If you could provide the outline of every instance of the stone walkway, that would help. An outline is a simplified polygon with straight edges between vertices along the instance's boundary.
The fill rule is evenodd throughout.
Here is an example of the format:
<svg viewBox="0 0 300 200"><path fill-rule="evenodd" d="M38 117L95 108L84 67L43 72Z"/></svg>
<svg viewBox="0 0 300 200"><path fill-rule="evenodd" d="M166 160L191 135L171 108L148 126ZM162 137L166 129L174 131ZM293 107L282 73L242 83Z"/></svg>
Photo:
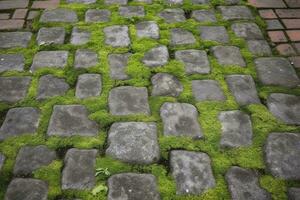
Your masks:
<svg viewBox="0 0 300 200"><path fill-rule="evenodd" d="M15 0L0 0L0 199L11 200L94 200L98 199L121 200L191 200L240 199L265 200L299 200L300 193L300 104L299 29L300 1L267 0L243 2L236 0L132 0L47 0L43 1ZM293 49L291 54L281 50L288 46ZM280 56L272 50L273 46L280 52ZM262 18L266 19L267 29Z"/></svg>

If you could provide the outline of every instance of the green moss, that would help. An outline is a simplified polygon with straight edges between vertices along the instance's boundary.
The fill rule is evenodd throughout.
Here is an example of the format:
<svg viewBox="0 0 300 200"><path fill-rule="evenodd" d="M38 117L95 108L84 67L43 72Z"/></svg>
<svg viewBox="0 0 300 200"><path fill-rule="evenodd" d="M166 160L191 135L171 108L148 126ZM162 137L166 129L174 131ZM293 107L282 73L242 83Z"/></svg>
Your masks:
<svg viewBox="0 0 300 200"><path fill-rule="evenodd" d="M287 199L286 190L286 186L285 181L276 179L273 177L269 175L265 175L260 178L260 182L261 186L271 193L274 200L285 200Z"/></svg>

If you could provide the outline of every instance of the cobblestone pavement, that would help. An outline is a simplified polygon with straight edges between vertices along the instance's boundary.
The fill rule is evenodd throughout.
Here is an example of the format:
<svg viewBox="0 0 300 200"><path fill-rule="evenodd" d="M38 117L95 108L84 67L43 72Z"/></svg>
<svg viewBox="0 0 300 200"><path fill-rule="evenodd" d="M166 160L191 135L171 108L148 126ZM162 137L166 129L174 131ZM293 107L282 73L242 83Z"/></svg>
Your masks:
<svg viewBox="0 0 300 200"><path fill-rule="evenodd" d="M215 200L219 199L248 200L296 200L300 198L300 129L299 26L300 2L296 0L265 0L259 1L215 0L63 0L30 1L26 0L0 0L0 199L11 200L94 200L98 199L121 200ZM288 45L292 54L284 50ZM279 49L279 54L272 49Z"/></svg>

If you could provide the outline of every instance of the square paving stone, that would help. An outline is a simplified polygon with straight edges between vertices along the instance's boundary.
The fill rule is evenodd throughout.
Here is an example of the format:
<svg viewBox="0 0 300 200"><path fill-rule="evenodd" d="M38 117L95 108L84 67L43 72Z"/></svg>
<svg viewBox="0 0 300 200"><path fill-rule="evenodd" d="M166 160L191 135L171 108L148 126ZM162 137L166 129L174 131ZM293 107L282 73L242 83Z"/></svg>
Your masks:
<svg viewBox="0 0 300 200"><path fill-rule="evenodd" d="M251 104L259 104L260 100L257 93L255 83L251 75L229 75L227 76L226 77L226 81L229 87L229 89L237 102L240 106L243 106Z"/></svg>
<svg viewBox="0 0 300 200"><path fill-rule="evenodd" d="M53 112L51 116L48 128L47 135L50 136L55 136L68 137L76 135L85 136L94 136L98 134L99 129L98 124L94 121L90 120L88 117L89 113L85 106L79 105L55 105L53 108Z"/></svg>
<svg viewBox="0 0 300 200"><path fill-rule="evenodd" d="M257 200L270 200L272 199L270 194L266 190L261 188L260 186L258 173L249 169L244 169L239 167L233 166L227 172L225 178L227 182L229 190L231 194L232 200L240 200L244 199L244 200L248 199Z"/></svg>
<svg viewBox="0 0 300 200"><path fill-rule="evenodd" d="M225 101L226 99L222 90L218 82L214 80L193 80L192 83L192 91L193 95L197 101Z"/></svg>
<svg viewBox="0 0 300 200"><path fill-rule="evenodd" d="M24 64L25 60L23 55L18 53L19 54L0 54L0 74L1 72L10 71L23 71L24 69Z"/></svg>
<svg viewBox="0 0 300 200"><path fill-rule="evenodd" d="M251 53L257 56L271 56L272 54L272 53L271 49L266 40L248 40L247 43L249 49Z"/></svg>
<svg viewBox="0 0 300 200"><path fill-rule="evenodd" d="M200 33L200 37L202 40L209 41L213 41L221 43L228 43L229 41L229 37L225 27L223 26L201 26L199 27Z"/></svg>
<svg viewBox="0 0 300 200"><path fill-rule="evenodd" d="M0 154L0 173L1 171L1 170L4 164L6 158L5 157L1 152Z"/></svg>
<svg viewBox="0 0 300 200"><path fill-rule="evenodd" d="M59 44L63 44L65 39L65 29L62 27L51 27L49 28L41 28L38 33L37 40L38 45L42 45Z"/></svg>
<svg viewBox="0 0 300 200"><path fill-rule="evenodd" d="M123 174L118 174L111 176L108 180L108 187L109 191L108 196L108 200L120 200L126 198L126 199L139 200L161 200L160 195L158 189L156 177L151 174L147 174L125 173L121 173Z"/></svg>
<svg viewBox="0 0 300 200"><path fill-rule="evenodd" d="M252 39L264 39L263 35L260 29L257 25L258 24L252 23L236 23L232 24L231 28L237 37L239 37L244 38L249 40Z"/></svg>
<svg viewBox="0 0 300 200"><path fill-rule="evenodd" d="M182 22L186 21L185 14L183 10L178 8L173 8L175 9L166 9L162 11L158 14L158 16L164 19L166 23L173 23Z"/></svg>
<svg viewBox="0 0 300 200"><path fill-rule="evenodd" d="M25 200L47 200L48 192L48 187L47 183L41 180L28 178L14 178L10 183L6 192L5 196L5 200L17 200L21 199Z"/></svg>
<svg viewBox="0 0 300 200"><path fill-rule="evenodd" d="M168 63L169 58L169 54L168 50L166 46L161 45L159 46L155 47L149 50L145 53L143 58L142 60L143 64L144 64L148 67L157 67L162 66Z"/></svg>
<svg viewBox="0 0 300 200"><path fill-rule="evenodd" d="M144 7L142 6L121 6L119 9L119 14L123 17L127 18L136 17L144 17L145 15Z"/></svg>
<svg viewBox="0 0 300 200"><path fill-rule="evenodd" d="M111 54L108 56L108 60L110 69L110 78L114 79L115 80L126 80L130 78L128 74L127 76L126 70L128 63L129 58L131 55L130 53L126 53L124 54Z"/></svg>
<svg viewBox="0 0 300 200"><path fill-rule="evenodd" d="M55 9L49 10L44 10L41 16L40 21L41 22L45 23L50 22L59 22L70 23L74 23L78 21L78 19L77 15L75 11L68 9L59 8Z"/></svg>
<svg viewBox="0 0 300 200"><path fill-rule="evenodd" d="M52 75L43 75L39 80L39 84L38 88L37 97L38 100L42 100L46 99L50 97L58 96L62 96L66 94L70 87L63 78L59 78Z"/></svg>
<svg viewBox="0 0 300 200"><path fill-rule="evenodd" d="M220 9L222 15L224 20L235 20L250 19L254 19L254 18L250 10L250 9L245 6L219 6L218 9Z"/></svg>
<svg viewBox="0 0 300 200"><path fill-rule="evenodd" d="M300 198L300 188L292 187L294 188L289 188L288 191L288 199L291 200L299 200Z"/></svg>
<svg viewBox="0 0 300 200"><path fill-rule="evenodd" d="M265 159L267 168L273 176L281 179L290 180L300 180L300 161L299 157L300 151L300 133L270 133L267 139L265 146Z"/></svg>
<svg viewBox="0 0 300 200"><path fill-rule="evenodd" d="M90 9L86 12L85 17L85 21L88 22L109 22L111 17L111 12L109 10L103 9Z"/></svg>
<svg viewBox="0 0 300 200"><path fill-rule="evenodd" d="M70 43L74 45L83 45L89 42L91 35L91 33L89 31L77 28L78 27L74 27L72 31Z"/></svg>
<svg viewBox="0 0 300 200"><path fill-rule="evenodd" d="M100 96L102 88L101 74L81 74L78 78L77 84L76 85L76 89L75 96L78 98L82 99L91 97L95 97Z"/></svg>
<svg viewBox="0 0 300 200"><path fill-rule="evenodd" d="M216 22L217 20L215 16L215 14L213 10L195 10L193 11L192 12L192 19L193 17L196 21L203 22Z"/></svg>
<svg viewBox="0 0 300 200"><path fill-rule="evenodd" d="M175 97L179 96L182 91L183 91L183 87L179 80L174 76L170 74L166 73L157 73L151 78L152 86L152 91L151 95L154 96L171 96Z"/></svg>
<svg viewBox="0 0 300 200"><path fill-rule="evenodd" d="M248 115L241 111L237 110L235 111L224 111L220 113L218 117L221 123L222 127L222 135L220 143L220 146L223 147L234 148L239 147L248 146L252 144L252 126L251 121L249 115Z"/></svg>
<svg viewBox="0 0 300 200"><path fill-rule="evenodd" d="M290 88L299 86L300 84L300 80L297 75L295 70L288 60L284 58L273 57L270 57L266 58L259 58L255 60L256 69L257 71L259 80L265 85L270 85L288 87Z"/></svg>
<svg viewBox="0 0 300 200"><path fill-rule="evenodd" d="M113 47L128 47L130 44L130 40L128 27L127 26L115 25L113 26L111 26L104 28L105 39L105 43L106 45L110 45Z"/></svg>
<svg viewBox="0 0 300 200"><path fill-rule="evenodd" d="M195 152L180 150L172 150L170 154L170 160L171 172L176 182L176 189L177 187L176 193L180 195L198 195L204 192L209 189L214 188L216 184L212 171L211 166L211 161L208 155L204 153L199 152Z"/></svg>
<svg viewBox="0 0 300 200"><path fill-rule="evenodd" d="M0 129L0 141L2 141L7 138L10 137L15 136L19 136L25 134L32 134L36 133L39 125L39 120L40 112L38 109L30 107L24 107L20 108L13 108L8 111L5 118L3 123Z"/></svg>
<svg viewBox="0 0 300 200"><path fill-rule="evenodd" d="M109 131L108 140L108 147L106 150L106 154L116 159L120 160L124 162L135 164L150 164L155 162L159 160L160 156L157 134L157 128L155 123L133 122L124 122L120 123L113 123Z"/></svg>
<svg viewBox="0 0 300 200"><path fill-rule="evenodd" d="M34 72L35 71L41 68L49 67L50 68L62 68L66 66L67 64L68 55L68 51L41 51L34 55L32 66L30 70Z"/></svg>
<svg viewBox="0 0 300 200"><path fill-rule="evenodd" d="M171 30L171 37L170 44L173 45L188 45L195 44L196 40L192 33L186 30L179 28L175 28Z"/></svg>
<svg viewBox="0 0 300 200"><path fill-rule="evenodd" d="M202 50L196 50L190 49L192 50L180 50L175 52L175 58L180 61L183 62L185 69L186 74L190 75L195 74L206 74L210 73L210 66L208 58L206 52Z"/></svg>
<svg viewBox="0 0 300 200"><path fill-rule="evenodd" d="M148 102L148 95L147 88L143 87L122 86L120 87L114 88L110 91L108 100L110 113L113 115L126 115L139 114L150 115L150 110Z"/></svg>
<svg viewBox="0 0 300 200"><path fill-rule="evenodd" d="M30 32L0 32L0 48L10 48L23 47L27 47L31 39L32 35L32 33Z"/></svg>
<svg viewBox="0 0 300 200"><path fill-rule="evenodd" d="M41 146L34 146L36 147L30 146L25 146L20 149L18 153L14 167L13 173L18 176L21 175L29 175L34 171L44 166L48 166L51 162L57 158L56 153L54 150L49 149L45 146L43 145L39 145Z"/></svg>
<svg viewBox="0 0 300 200"><path fill-rule="evenodd" d="M300 110L300 96L290 95L289 94L273 93L267 99L267 104L270 111L276 118L282 121L287 124L291 124L300 125L300 114L299 116Z"/></svg>
<svg viewBox="0 0 300 200"><path fill-rule="evenodd" d="M163 134L166 136L184 136L202 139L203 135L198 119L198 112L195 106L185 103L169 103L167 102L162 105L160 109L160 115L162 119L164 128L164 130Z"/></svg>
<svg viewBox="0 0 300 200"><path fill-rule="evenodd" d="M94 51L87 49L77 49L75 55L74 67L78 69L79 68L87 68L92 67L98 64L99 62L98 54Z"/></svg>
<svg viewBox="0 0 300 200"><path fill-rule="evenodd" d="M116 4L121 5L126 5L128 1L129 0L105 0L105 4L108 5Z"/></svg>
<svg viewBox="0 0 300 200"><path fill-rule="evenodd" d="M137 37L141 38L146 37L146 38L159 39L159 28L155 21L143 21L136 24Z"/></svg>
<svg viewBox="0 0 300 200"><path fill-rule="evenodd" d="M31 77L27 77L23 76L24 77L0 77L0 102L15 103L19 101L24 99L26 97L31 81Z"/></svg>
<svg viewBox="0 0 300 200"><path fill-rule="evenodd" d="M234 65L242 67L246 67L246 64L243 58L239 48L234 46L214 46L216 47L212 47L211 50L213 54L216 58L219 64L224 66L225 67L229 65Z"/></svg>
<svg viewBox="0 0 300 200"><path fill-rule="evenodd" d="M67 3L74 3L87 4L91 4L96 2L98 0L66 0Z"/></svg>
<svg viewBox="0 0 300 200"><path fill-rule="evenodd" d="M72 148L73 149L68 150L65 157L64 162L64 168L62 172L62 188L63 190L70 189L77 189L81 190L88 189L92 189L95 185L96 182L95 171L96 156L98 152L96 149L85 150Z"/></svg>

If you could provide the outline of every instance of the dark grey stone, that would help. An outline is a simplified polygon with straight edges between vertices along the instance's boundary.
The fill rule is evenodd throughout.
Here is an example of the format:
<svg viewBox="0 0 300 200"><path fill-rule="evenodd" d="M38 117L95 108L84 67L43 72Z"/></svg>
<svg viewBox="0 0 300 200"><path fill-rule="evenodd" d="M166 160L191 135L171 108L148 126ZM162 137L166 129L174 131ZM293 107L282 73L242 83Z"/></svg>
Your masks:
<svg viewBox="0 0 300 200"><path fill-rule="evenodd" d="M130 44L129 31L127 26L113 25L115 26L111 26L104 28L105 40L105 44L110 45L113 47L128 47Z"/></svg>
<svg viewBox="0 0 300 200"><path fill-rule="evenodd" d="M6 48L27 47L31 39L32 35L32 33L30 32L0 32L0 48Z"/></svg>
<svg viewBox="0 0 300 200"><path fill-rule="evenodd" d="M91 4L96 2L98 0L66 0L67 3L74 3L87 4Z"/></svg>
<svg viewBox="0 0 300 200"><path fill-rule="evenodd" d="M144 17L145 15L144 7L142 6L121 6L119 9L119 14L123 17L127 18L136 17Z"/></svg>
<svg viewBox="0 0 300 200"><path fill-rule="evenodd" d="M179 28L175 28L171 30L171 37L170 44L173 45L186 45L195 44L196 40L192 33L186 30Z"/></svg>
<svg viewBox="0 0 300 200"><path fill-rule="evenodd" d="M170 154L170 158L171 172L176 182L176 189L177 187L176 193L180 195L197 195L201 194L207 190L215 187L216 183L212 172L211 165L211 161L208 155L204 153L199 152L195 152L180 150L172 150Z"/></svg>
<svg viewBox="0 0 300 200"><path fill-rule="evenodd" d="M225 177L228 184L228 187L231 194L232 200L270 200L272 199L270 193L260 187L258 173L249 169L244 169L239 167L233 166L227 172Z"/></svg>
<svg viewBox="0 0 300 200"><path fill-rule="evenodd" d="M136 24L137 37L141 38L145 37L147 38L158 39L159 37L159 28L155 21L143 21Z"/></svg>
<svg viewBox="0 0 300 200"><path fill-rule="evenodd" d="M85 17L85 21L88 22L109 22L111 17L111 12L109 10L105 9L90 9L86 12Z"/></svg>
<svg viewBox="0 0 300 200"><path fill-rule="evenodd" d="M214 80L193 80L192 83L192 91L193 95L197 101L225 101L226 99L222 90L218 82Z"/></svg>
<svg viewBox="0 0 300 200"><path fill-rule="evenodd" d="M201 128L198 119L198 112L195 106L185 103L169 103L167 102L162 105L160 109L160 115L162 119L164 127L164 130L163 134L167 136L186 136L196 138L202 138L203 136Z"/></svg>
<svg viewBox="0 0 300 200"><path fill-rule="evenodd" d="M66 66L67 64L68 55L68 51L41 51L34 55L32 66L31 64L31 66L30 70L34 72L35 71L41 68L49 67L52 68L62 68Z"/></svg>
<svg viewBox="0 0 300 200"><path fill-rule="evenodd" d="M78 21L78 18L76 12L72 10L68 9L60 8L55 8L57 9L47 10L49 9L44 10L40 19L40 22L45 22L43 23L52 22L59 22L70 23L74 23Z"/></svg>
<svg viewBox="0 0 300 200"><path fill-rule="evenodd" d="M191 0L192 2L192 4L207 4L211 1L209 0Z"/></svg>
<svg viewBox="0 0 300 200"><path fill-rule="evenodd" d="M209 41L213 41L221 43L228 43L229 41L229 37L225 27L223 26L200 26L199 28L200 32L200 36L202 40Z"/></svg>
<svg viewBox="0 0 300 200"><path fill-rule="evenodd" d="M127 76L126 69L128 64L128 60L131 55L130 53L126 53L124 54L111 54L108 56L108 60L110 69L110 78L114 79L115 80L126 80L130 78L128 74Z"/></svg>
<svg viewBox="0 0 300 200"><path fill-rule="evenodd" d="M288 199L291 200L300 200L300 188L292 187L294 188L289 188L288 191Z"/></svg>
<svg viewBox="0 0 300 200"><path fill-rule="evenodd" d="M23 71L24 69L24 61L25 63L24 56L22 54L16 53L18 54L0 54L0 74L1 72L10 71Z"/></svg>
<svg viewBox="0 0 300 200"><path fill-rule="evenodd" d="M88 117L88 111L85 106L79 105L55 105L53 108L53 112L51 116L50 121L48 128L47 135L50 136L54 135L55 136L68 137L76 135L85 136L94 136L98 134L99 129L98 124L94 121L90 120Z"/></svg>
<svg viewBox="0 0 300 200"><path fill-rule="evenodd" d="M183 87L179 80L174 76L170 74L166 73L157 73L151 78L152 86L153 86L152 91L152 96L171 96L175 97L179 96L182 91L183 91Z"/></svg>
<svg viewBox="0 0 300 200"><path fill-rule="evenodd" d="M281 179L290 180L300 180L300 162L299 158L300 150L300 133L270 133L267 139L265 146L265 159L267 168L271 173L274 176Z"/></svg>
<svg viewBox="0 0 300 200"><path fill-rule="evenodd" d="M102 88L101 74L81 74L78 78L75 95L78 98L82 99L91 97L95 97L100 96Z"/></svg>
<svg viewBox="0 0 300 200"><path fill-rule="evenodd" d="M213 10L195 10L193 11L192 12L192 19L193 17L196 21L203 22L216 22L217 20L215 16L215 14Z"/></svg>
<svg viewBox="0 0 300 200"><path fill-rule="evenodd" d="M89 42L91 35L91 33L89 31L77 28L78 27L74 27L72 31L70 43L71 41L71 44L76 45L83 45Z"/></svg>
<svg viewBox="0 0 300 200"><path fill-rule="evenodd" d="M182 5L183 4L183 0L165 0L165 2L169 5Z"/></svg>
<svg viewBox="0 0 300 200"><path fill-rule="evenodd" d="M162 66L168 63L169 58L169 54L168 50L166 46L161 45L156 47L155 47L147 51L144 56L142 60L142 61L146 66L151 67L157 67Z"/></svg>
<svg viewBox="0 0 300 200"><path fill-rule="evenodd" d="M46 99L50 97L57 96L61 96L65 95L65 94L70 87L65 81L63 78L58 78L52 75L45 75L40 78L39 83L37 97L38 100L42 100Z"/></svg>
<svg viewBox="0 0 300 200"><path fill-rule="evenodd" d="M108 5L116 4L121 5L126 5L128 1L126 0L105 0L105 4Z"/></svg>
<svg viewBox="0 0 300 200"><path fill-rule="evenodd" d="M123 199L140 200L161 200L157 185L156 177L150 174L145 174L125 173L121 173L123 174L118 174L111 176L108 180L108 185L109 191L108 196L108 200L119 200Z"/></svg>
<svg viewBox="0 0 300 200"><path fill-rule="evenodd" d="M247 43L249 49L251 53L257 56L271 56L272 54L272 52L270 46L269 46L267 41L265 40L248 40Z"/></svg>
<svg viewBox="0 0 300 200"><path fill-rule="evenodd" d="M246 23L236 23L232 24L231 28L237 37L239 37L244 38L249 40L254 39L264 39L263 35L261 31L257 25L258 24L252 23L244 22Z"/></svg>
<svg viewBox="0 0 300 200"><path fill-rule="evenodd" d="M160 17L164 19L166 23L173 23L182 22L186 21L185 14L183 10L178 8L173 8L175 9L166 9L162 11L158 14L159 16Z"/></svg>
<svg viewBox="0 0 300 200"><path fill-rule="evenodd" d="M1 170L4 164L6 158L5 157L1 152L0 154L0 173L1 171Z"/></svg>
<svg viewBox="0 0 300 200"><path fill-rule="evenodd" d="M106 154L116 159L120 160L124 162L135 164L150 164L158 161L160 156L159 149L157 133L157 128L155 123L135 122L123 122L119 123L113 123L109 131L108 140L108 147L106 150Z"/></svg>
<svg viewBox="0 0 300 200"><path fill-rule="evenodd" d="M94 51L87 49L78 49L76 52L75 56L74 67L78 69L79 68L87 68L92 67L97 65L99 61L98 54Z"/></svg>
<svg viewBox="0 0 300 200"><path fill-rule="evenodd" d="M44 27L40 29L38 33L37 40L38 45L44 45L59 44L63 44L65 39L65 29L62 27L54 27L46 28Z"/></svg>
<svg viewBox="0 0 300 200"><path fill-rule="evenodd" d="M225 67L229 65L234 65L242 67L246 67L246 64L242 56L239 48L234 46L214 46L216 47L212 47L211 50L213 54L216 58L219 64L224 66Z"/></svg>
<svg viewBox="0 0 300 200"><path fill-rule="evenodd" d="M96 149L91 149L87 150L79 149L71 148L73 149L68 150L65 157L64 162L64 168L62 172L62 188L63 190L70 189L76 189L80 190L87 189L92 189L95 185L96 181L95 172L95 167L97 151Z"/></svg>
<svg viewBox="0 0 300 200"><path fill-rule="evenodd" d="M148 102L148 95L147 88L143 87L122 86L120 87L114 88L110 91L109 96L109 102L108 100L110 113L113 115L126 115L139 114L150 115L150 110Z"/></svg>
<svg viewBox="0 0 300 200"><path fill-rule="evenodd" d="M218 7L220 10L224 20L237 20L250 19L254 19L254 18L250 10L250 9L245 6L220 6Z"/></svg>

